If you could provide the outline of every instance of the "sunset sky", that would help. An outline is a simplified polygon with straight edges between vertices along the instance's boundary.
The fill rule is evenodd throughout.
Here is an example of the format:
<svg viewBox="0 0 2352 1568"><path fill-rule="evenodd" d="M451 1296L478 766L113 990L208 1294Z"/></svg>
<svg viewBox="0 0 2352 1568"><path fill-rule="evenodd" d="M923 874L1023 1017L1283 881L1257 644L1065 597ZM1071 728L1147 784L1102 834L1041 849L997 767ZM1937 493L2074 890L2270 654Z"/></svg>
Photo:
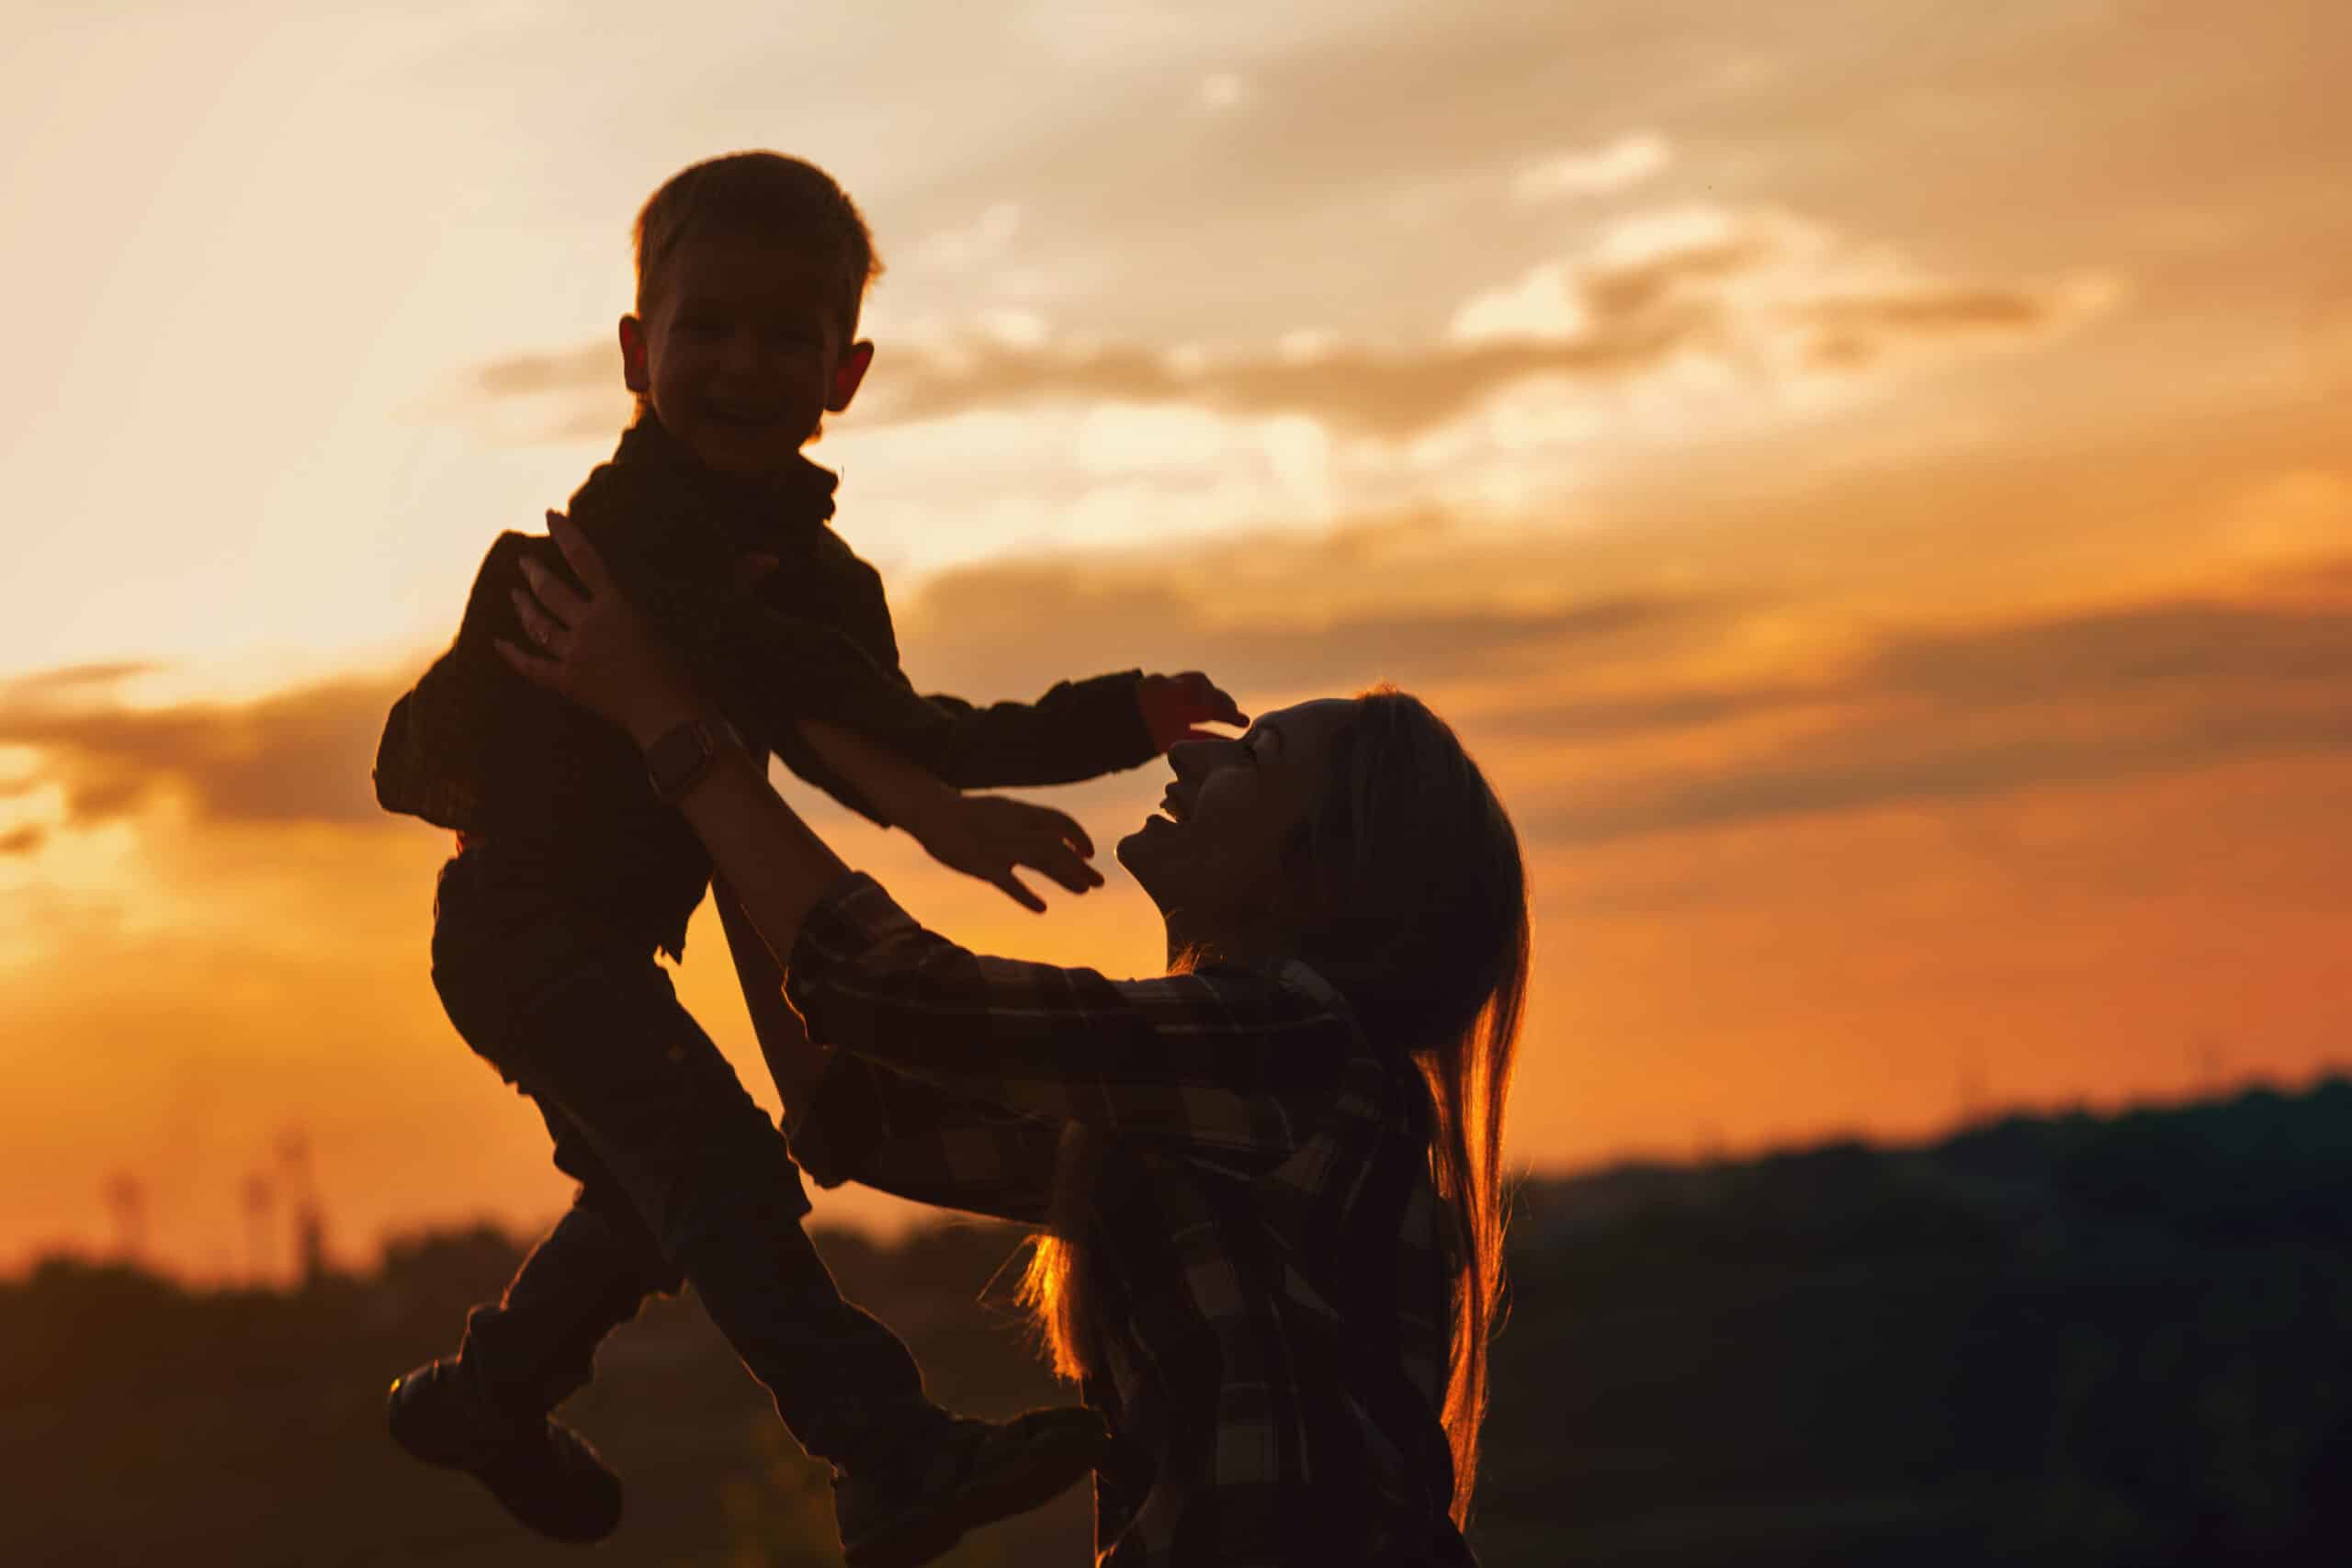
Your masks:
<svg viewBox="0 0 2352 1568"><path fill-rule="evenodd" d="M537 1117L458 1041L425 974L435 830L376 811L367 773L385 707L449 636L488 539L539 522L608 450L626 413L611 325L628 302L628 222L663 176L714 152L770 145L821 163L862 202L888 269L867 306L874 375L811 455L843 473L839 530L886 574L917 684L989 700L1108 668L1208 669L1252 710L1392 679L1450 716L1498 784L1532 860L1540 970L1511 1117L1512 1159L1543 1169L1751 1150L1842 1134L1915 1139L2001 1107L2116 1106L2352 1066L2352 106L2325 61L2352 59L2352 8L2332 4L1718 0L986 6L38 1L13 10L0 120L0 190L10 229L0 658L0 1269L52 1247L109 1246L108 1180L142 1183L152 1257L200 1276L246 1268L240 1191L289 1129L306 1137L338 1254L357 1261L386 1234L481 1215L533 1225L564 1201ZM922 916L972 946L1134 975L1157 964L1157 922L1129 877L1036 918L786 782L787 795ZM708 911L691 934L682 990L773 1106ZM1159 798L1159 767L1053 795L1109 844ZM819 1216L896 1224L899 1210L842 1193Z"/></svg>

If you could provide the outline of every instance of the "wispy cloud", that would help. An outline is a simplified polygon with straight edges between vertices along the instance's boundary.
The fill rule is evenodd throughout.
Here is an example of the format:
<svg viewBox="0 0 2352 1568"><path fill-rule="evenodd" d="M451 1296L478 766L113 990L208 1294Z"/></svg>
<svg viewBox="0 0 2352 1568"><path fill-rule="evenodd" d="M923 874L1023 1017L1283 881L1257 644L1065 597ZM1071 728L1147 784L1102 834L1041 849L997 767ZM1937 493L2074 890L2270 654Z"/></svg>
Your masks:
<svg viewBox="0 0 2352 1568"><path fill-rule="evenodd" d="M2352 753L2352 721L2339 696L2352 674L2352 617L2346 608L2179 601L1951 631L1890 633L1843 674L1810 687L1780 684L1639 699L1600 713L1623 733L1801 711L1807 721L1777 739L1710 756L1705 764L1607 773L1538 815L1539 832L1573 843L1951 801L2040 786L2108 784L2252 760ZM1572 705L1523 716L1529 733L1572 729L1594 714Z"/></svg>
<svg viewBox="0 0 2352 1568"><path fill-rule="evenodd" d="M2052 785L2094 784L2245 761L2352 751L2341 693L2352 684L2352 619L2343 600L2346 563L2323 559L2273 580L2280 591L2262 598L2164 598L2114 607L1944 626L1882 626L1826 669L1748 662L1752 675L1695 681L1683 671L1720 660L1757 621L1795 613L1768 602L1638 592L1522 605L1418 592L1410 559L1383 565L1362 536L1346 532L1286 544L1283 579L1250 584L1170 571L1153 557L1114 565L992 563L942 575L901 598L901 637L917 683L981 699L1028 694L1054 679L1122 662L1210 667L1248 702L1397 681L1463 714L1524 782L1515 803L1536 838L1568 844L1943 802ZM125 705L113 688L144 666L43 671L0 687L0 745L29 749L37 763L14 784L59 785L69 828L126 817L168 796L210 820L266 824L379 822L367 775L382 717L404 676L326 681L242 705ZM47 824L11 826L0 854L37 850Z"/></svg>
<svg viewBox="0 0 2352 1568"><path fill-rule="evenodd" d="M1900 349L1932 349L1962 342L2028 341L2064 329L2114 298L2109 285L1944 281L1787 214L1692 208L1634 215L1607 226L1589 249L1464 299L1445 339L1405 346L1317 339L1255 352L1178 352L1136 343L1053 340L1030 316L1022 330L887 344L854 417L865 429L946 419L975 412L1109 403L1180 404L1236 419L1306 415L1346 434L1401 443L1466 417L1511 387L1542 378L1596 387L1627 382L1686 355L1708 358L1756 376L1862 372ZM619 409L612 349L595 344L560 353L506 356L477 369L470 389L479 401L547 399L555 412L548 431L565 437L609 434Z"/></svg>
<svg viewBox="0 0 2352 1568"><path fill-rule="evenodd" d="M1654 132L1629 133L1598 148L1561 152L1528 161L1513 175L1511 194L1521 202L1537 202L1566 197L1585 197L1616 192L1640 183L1663 170L1671 159L1667 140Z"/></svg>
<svg viewBox="0 0 2352 1568"><path fill-rule="evenodd" d="M79 828L137 814L165 795L182 801L203 818L227 822L353 824L379 818L368 774L384 716L403 682L386 678L337 680L300 687L241 705L201 703L136 708L119 702L111 688L122 678L149 667L124 665L102 674L91 669L41 672L0 685L0 744L28 748L40 758L29 782L53 784L63 792L66 824ZM39 839L27 839L16 852L38 847Z"/></svg>

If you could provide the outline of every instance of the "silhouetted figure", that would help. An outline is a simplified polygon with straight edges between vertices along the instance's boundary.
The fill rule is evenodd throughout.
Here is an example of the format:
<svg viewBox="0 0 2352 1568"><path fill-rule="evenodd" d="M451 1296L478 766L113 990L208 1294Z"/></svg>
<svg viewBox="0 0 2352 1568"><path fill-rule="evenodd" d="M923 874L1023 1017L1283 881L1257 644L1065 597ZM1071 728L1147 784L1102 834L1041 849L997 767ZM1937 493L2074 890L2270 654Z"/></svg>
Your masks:
<svg viewBox="0 0 2352 1568"><path fill-rule="evenodd" d="M830 530L835 477L800 455L825 413L848 407L871 357L854 325L875 261L854 205L821 171L772 153L741 153L689 167L652 196L637 222L638 310L619 323L624 378L640 406L615 455L571 498L570 516L607 550L627 592L722 705L650 767L620 730L534 688L505 667L493 644L523 637L512 603L521 560L555 561L546 541L503 535L482 565L455 644L391 711L375 772L381 804L460 831L460 852L440 873L433 976L453 1023L474 1049L538 1105L579 1197L495 1303L472 1313L459 1353L395 1384L392 1428L413 1453L477 1474L526 1524L560 1540L596 1540L618 1524L620 1483L587 1444L548 1414L590 1377L594 1347L647 1297L689 1280L803 1446L836 1467L835 1507L852 1563L925 1561L970 1525L1033 1506L1083 1474L1100 1444L1100 1421L1072 1411L998 1426L954 1418L925 1397L917 1366L894 1335L842 1298L799 1227L808 1201L782 1140L675 996L655 953L678 955L711 864L667 800L720 745L771 751L854 808L888 818L800 730L813 717L865 736L958 787L1067 782L1139 764L1159 750L1153 727L1194 712L1190 686L1131 671L1056 687L1033 705L917 695L902 672L879 577ZM906 824L943 860L1007 885L1012 863L1046 852L1075 887L1095 879L1065 844L1078 829L1058 814L1001 800L989 823ZM756 581L742 569L747 554L774 568Z"/></svg>

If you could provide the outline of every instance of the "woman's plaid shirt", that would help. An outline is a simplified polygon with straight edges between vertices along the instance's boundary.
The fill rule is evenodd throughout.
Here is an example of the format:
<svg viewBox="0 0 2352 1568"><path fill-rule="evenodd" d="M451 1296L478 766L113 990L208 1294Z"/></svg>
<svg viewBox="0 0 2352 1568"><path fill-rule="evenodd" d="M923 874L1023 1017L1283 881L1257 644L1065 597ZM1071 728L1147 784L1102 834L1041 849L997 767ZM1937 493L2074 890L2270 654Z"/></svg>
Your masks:
<svg viewBox="0 0 2352 1568"><path fill-rule="evenodd" d="M1043 1225L1066 1127L1076 1122L1093 1133L1090 1283L1100 1345L1083 1394L1119 1432L1128 1460L1097 1480L1097 1560L1112 1568L1468 1562L1445 1511L1453 1476L1440 1422L1451 1296L1442 1217L1430 1180L1428 1092L1412 1064L1376 1054L1335 990L1299 964L1114 982L1095 972L978 956L922 928L867 876L846 876L809 914L791 957L786 991L817 1040L839 1050L791 1134L795 1156L822 1186L852 1179L917 1201Z"/></svg>

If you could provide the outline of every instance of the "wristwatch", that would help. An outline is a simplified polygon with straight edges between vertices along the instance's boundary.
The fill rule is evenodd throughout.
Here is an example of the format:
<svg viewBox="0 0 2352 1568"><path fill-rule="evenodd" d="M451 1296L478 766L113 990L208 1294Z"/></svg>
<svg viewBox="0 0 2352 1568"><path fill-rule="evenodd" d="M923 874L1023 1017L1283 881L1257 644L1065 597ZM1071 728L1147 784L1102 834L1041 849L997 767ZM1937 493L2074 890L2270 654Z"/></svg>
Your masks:
<svg viewBox="0 0 2352 1568"><path fill-rule="evenodd" d="M687 720L662 733L645 751L648 775L655 795L665 804L674 805L697 783L724 748L749 752L741 734L725 721Z"/></svg>

